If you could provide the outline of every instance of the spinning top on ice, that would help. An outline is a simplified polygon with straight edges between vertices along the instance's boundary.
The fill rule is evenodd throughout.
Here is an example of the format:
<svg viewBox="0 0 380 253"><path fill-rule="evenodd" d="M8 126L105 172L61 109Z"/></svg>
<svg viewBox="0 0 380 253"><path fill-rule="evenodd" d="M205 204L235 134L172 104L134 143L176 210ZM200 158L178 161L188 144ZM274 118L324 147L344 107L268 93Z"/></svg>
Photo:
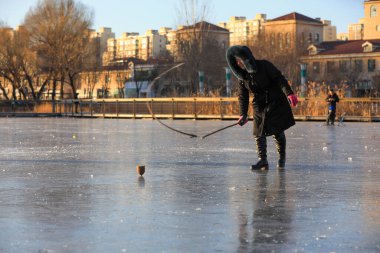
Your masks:
<svg viewBox="0 0 380 253"><path fill-rule="evenodd" d="M143 165L138 165L137 167L136 165L136 170L139 175L142 176L145 172L145 166Z"/></svg>

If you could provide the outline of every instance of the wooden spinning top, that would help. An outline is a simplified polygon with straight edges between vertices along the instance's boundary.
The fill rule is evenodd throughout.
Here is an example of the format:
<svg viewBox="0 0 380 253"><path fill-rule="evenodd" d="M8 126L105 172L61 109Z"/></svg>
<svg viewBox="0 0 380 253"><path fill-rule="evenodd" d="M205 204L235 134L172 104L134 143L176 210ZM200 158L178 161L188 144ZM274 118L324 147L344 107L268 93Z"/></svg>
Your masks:
<svg viewBox="0 0 380 253"><path fill-rule="evenodd" d="M137 165L136 168L137 173L141 176L145 173L145 166L143 165Z"/></svg>

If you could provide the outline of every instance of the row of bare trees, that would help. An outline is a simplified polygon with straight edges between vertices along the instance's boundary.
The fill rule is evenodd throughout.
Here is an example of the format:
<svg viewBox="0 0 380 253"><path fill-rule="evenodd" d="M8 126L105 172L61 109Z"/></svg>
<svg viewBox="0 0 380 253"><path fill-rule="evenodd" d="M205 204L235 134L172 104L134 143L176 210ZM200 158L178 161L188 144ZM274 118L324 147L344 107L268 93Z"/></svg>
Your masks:
<svg viewBox="0 0 380 253"><path fill-rule="evenodd" d="M90 38L89 30L92 24L92 13L83 5L73 0L42 0L27 13L23 23L17 30L8 29L4 24L0 26L0 75L3 80L0 84L0 88L5 99L31 99L38 102L46 88L52 84L52 99L55 100L58 91L63 97L65 84L70 86L74 99L77 95L76 83L80 73L89 68L93 68L95 60L91 51L93 47ZM5 84L10 84L10 90Z"/></svg>

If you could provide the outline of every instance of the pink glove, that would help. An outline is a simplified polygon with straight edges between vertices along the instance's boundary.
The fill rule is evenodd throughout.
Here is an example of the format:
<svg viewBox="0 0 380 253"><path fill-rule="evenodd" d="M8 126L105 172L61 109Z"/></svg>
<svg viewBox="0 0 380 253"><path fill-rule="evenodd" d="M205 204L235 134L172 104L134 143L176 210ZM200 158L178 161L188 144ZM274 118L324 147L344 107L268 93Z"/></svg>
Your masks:
<svg viewBox="0 0 380 253"><path fill-rule="evenodd" d="M298 104L298 99L296 95L292 94L288 95L287 97L291 105L294 107Z"/></svg>
<svg viewBox="0 0 380 253"><path fill-rule="evenodd" d="M241 115L239 118L238 122L237 123L241 126L245 125L248 121L247 119L247 115Z"/></svg>

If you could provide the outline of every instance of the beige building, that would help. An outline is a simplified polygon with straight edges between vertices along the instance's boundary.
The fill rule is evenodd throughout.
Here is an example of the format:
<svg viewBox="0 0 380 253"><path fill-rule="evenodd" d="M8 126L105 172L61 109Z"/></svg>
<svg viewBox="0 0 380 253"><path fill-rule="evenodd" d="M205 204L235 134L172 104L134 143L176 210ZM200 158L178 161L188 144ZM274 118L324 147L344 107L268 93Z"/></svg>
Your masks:
<svg viewBox="0 0 380 253"><path fill-rule="evenodd" d="M229 46L229 32L228 30L213 24L203 21L190 26L183 26L176 31L175 38L172 42L171 47L174 56L176 61L180 60L182 56L180 54L180 43L183 43L192 39L211 39L215 41L222 49L226 50ZM207 41L203 41L204 44Z"/></svg>
<svg viewBox="0 0 380 253"><path fill-rule="evenodd" d="M364 33L364 25L360 23L356 23L358 24L350 24L348 27L348 40L359 40L363 39Z"/></svg>
<svg viewBox="0 0 380 253"><path fill-rule="evenodd" d="M368 0L364 2L364 18L361 19L360 23L362 23L364 27L364 30L363 39L367 40L368 39L376 39L380 38L380 0Z"/></svg>
<svg viewBox="0 0 380 253"><path fill-rule="evenodd" d="M338 33L337 36L337 40L346 41L347 41L349 37L348 33Z"/></svg>
<svg viewBox="0 0 380 253"><path fill-rule="evenodd" d="M306 49L309 44L313 43L320 44L324 39L324 24L319 20L311 18L295 12L267 21L264 25L265 34L266 38L269 42L272 48L279 51L284 50L295 49L299 50Z"/></svg>
<svg viewBox="0 0 380 253"><path fill-rule="evenodd" d="M254 19L247 20L246 17L240 17L234 16L230 18L228 22L221 22L217 24L217 25L230 31L230 38L229 36L231 46L236 45L242 45L240 44L246 45L251 43L249 42L256 39L263 31L263 25L266 21L266 14L256 14Z"/></svg>
<svg viewBox="0 0 380 253"><path fill-rule="evenodd" d="M123 33L121 37L112 39L108 39L107 44L107 51L103 57L106 64L122 62L129 58L138 58L144 60L157 59L166 52L166 48L167 40L165 35L161 34L156 30L147 30L144 36L140 36L139 33Z"/></svg>
<svg viewBox="0 0 380 253"><path fill-rule="evenodd" d="M332 25L330 20L321 20L321 21L323 24L323 41L336 41L337 39L337 31L336 26L334 26Z"/></svg>
<svg viewBox="0 0 380 253"><path fill-rule="evenodd" d="M140 38L141 42L141 49L139 49L141 52L140 57L138 57L138 58L146 60L151 59L158 59L165 53L167 40L166 36L164 35L159 34L158 30L148 30L145 34L145 36L141 36Z"/></svg>
<svg viewBox="0 0 380 253"><path fill-rule="evenodd" d="M318 45L313 44L308 47L308 55L301 57L301 61L307 64L307 79L314 81L328 81L338 83L343 80L347 80L350 84L352 88L362 92L373 88L373 77L380 74L380 39L375 40L356 40L346 41L324 42Z"/></svg>
<svg viewBox="0 0 380 253"><path fill-rule="evenodd" d="M90 33L90 38L97 43L97 53L96 57L97 65L99 66L103 66L103 56L104 54L107 50L107 43L108 39L114 39L115 37L115 33L113 33L111 28L104 27L100 27L99 31L91 30Z"/></svg>
<svg viewBox="0 0 380 253"><path fill-rule="evenodd" d="M164 36L165 36L166 40L166 50L167 52L172 53L171 45L174 43L175 39L176 32L172 28L166 27L162 27L158 30L158 34Z"/></svg>
<svg viewBox="0 0 380 253"><path fill-rule="evenodd" d="M376 39L380 38L380 0L364 0L364 18L361 18L358 23L348 25L348 40L361 40Z"/></svg>

